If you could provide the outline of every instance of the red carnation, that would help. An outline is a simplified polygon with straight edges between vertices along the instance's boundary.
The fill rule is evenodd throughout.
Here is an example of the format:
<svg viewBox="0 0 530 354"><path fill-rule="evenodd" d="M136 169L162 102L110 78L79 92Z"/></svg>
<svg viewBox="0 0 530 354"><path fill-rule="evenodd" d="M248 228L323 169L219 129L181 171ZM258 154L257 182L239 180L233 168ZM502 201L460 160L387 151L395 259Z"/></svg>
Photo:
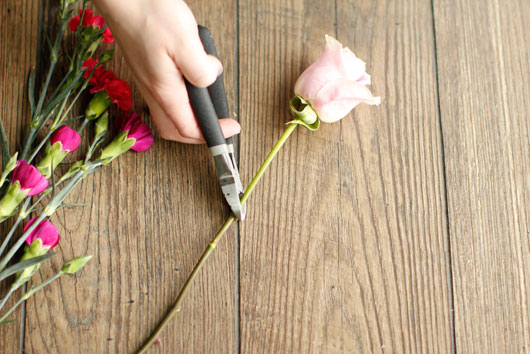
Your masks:
<svg viewBox="0 0 530 354"><path fill-rule="evenodd" d="M99 29L104 26L106 22L102 16L97 15L92 18L92 26L93 26Z"/></svg>
<svg viewBox="0 0 530 354"><path fill-rule="evenodd" d="M116 80L117 78L115 74L111 71L106 70L102 68L98 68L94 73L90 79L88 84L93 87L92 88L89 93L95 93L105 89L105 84L110 81Z"/></svg>
<svg viewBox="0 0 530 354"><path fill-rule="evenodd" d="M77 30L77 28L80 22L80 18L79 16L75 16L71 18L68 24L69 28L71 31L76 32Z"/></svg>
<svg viewBox="0 0 530 354"><path fill-rule="evenodd" d="M83 14L83 10L80 10L80 15L72 17L69 22L69 29L74 32L76 32L78 27L81 20L81 15L83 18L82 27L88 27L92 26L97 29L101 29L106 23L103 17L98 15L94 17L92 10L86 9ZM114 41L114 38L109 28L106 28L103 32L103 42L110 43Z"/></svg>
<svg viewBox="0 0 530 354"><path fill-rule="evenodd" d="M107 27L103 32L103 40L101 40L105 43L112 43L114 40L114 38L110 29L110 28Z"/></svg>
<svg viewBox="0 0 530 354"><path fill-rule="evenodd" d="M109 80L105 83L104 88L108 95L111 101L117 105L121 110L127 111L132 108L131 93L130 88L128 84L125 80L117 79Z"/></svg>
<svg viewBox="0 0 530 354"><path fill-rule="evenodd" d="M83 78L87 79L90 75L94 69L95 65L100 61L97 59L90 58L86 60L85 60L82 65L82 70L84 71L83 76Z"/></svg>
<svg viewBox="0 0 530 354"><path fill-rule="evenodd" d="M92 25L93 21L93 13L91 9L85 9L84 14L84 16L82 10L80 10L80 17L82 14L83 16L83 21L82 23L83 27L88 27Z"/></svg>

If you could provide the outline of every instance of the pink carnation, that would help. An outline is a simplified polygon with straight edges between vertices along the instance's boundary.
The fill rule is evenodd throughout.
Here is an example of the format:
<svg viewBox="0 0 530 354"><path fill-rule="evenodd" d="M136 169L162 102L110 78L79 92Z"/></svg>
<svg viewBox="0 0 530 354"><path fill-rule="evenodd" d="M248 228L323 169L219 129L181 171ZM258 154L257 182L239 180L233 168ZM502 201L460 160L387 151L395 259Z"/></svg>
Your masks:
<svg viewBox="0 0 530 354"><path fill-rule="evenodd" d="M60 237L57 227L47 220L42 220L36 227L28 236L26 239L26 244L31 245L37 238L41 239L43 248L50 247L48 248L52 249L59 243ZM35 222L36 218L31 218L28 222L24 227L23 232L26 232L29 227Z"/></svg>
<svg viewBox="0 0 530 354"><path fill-rule="evenodd" d="M141 152L148 150L152 146L153 142L153 136L150 128L144 123L141 120L137 113L133 112L132 113L124 112L116 121L116 125L120 132L127 132L127 139L135 139L135 143L130 149Z"/></svg>
<svg viewBox="0 0 530 354"><path fill-rule="evenodd" d="M15 168L12 173L11 182L13 185L17 180L20 184L22 190L29 190L27 196L33 196L41 193L48 187L49 183L45 176L38 171L34 166L28 164L23 160L19 160Z"/></svg>
<svg viewBox="0 0 530 354"><path fill-rule="evenodd" d="M72 129L67 126L62 126L54 132L51 138L51 146L58 142L60 142L62 146L61 151L73 152L80 146L81 140L80 136L76 131Z"/></svg>

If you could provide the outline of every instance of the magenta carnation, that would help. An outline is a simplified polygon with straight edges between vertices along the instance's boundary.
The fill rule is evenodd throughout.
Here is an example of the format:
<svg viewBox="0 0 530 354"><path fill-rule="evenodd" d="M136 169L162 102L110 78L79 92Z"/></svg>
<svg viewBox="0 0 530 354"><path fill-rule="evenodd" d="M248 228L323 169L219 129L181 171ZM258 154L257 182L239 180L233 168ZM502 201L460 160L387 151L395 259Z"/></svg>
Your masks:
<svg viewBox="0 0 530 354"><path fill-rule="evenodd" d="M42 220L36 227L28 236L26 239L27 244L30 245L37 239L41 239L43 248L49 247L51 249L55 247L59 243L60 237L57 227L47 220ZM28 222L24 227L23 232L26 232L29 227L33 224L36 218L31 218Z"/></svg>
<svg viewBox="0 0 530 354"><path fill-rule="evenodd" d="M41 193L48 187L49 183L45 176L38 171L34 166L28 164L23 160L18 160L17 165L13 171L11 179L11 183L14 184L17 180L20 184L21 190L29 190L27 196L33 196Z"/></svg>
<svg viewBox="0 0 530 354"><path fill-rule="evenodd" d="M121 132L127 132L127 139L135 139L135 142L131 149L140 152L146 151L152 146L153 142L153 136L150 128L146 124L142 122L138 114L134 112L130 113L125 111L116 121L117 128Z"/></svg>
<svg viewBox="0 0 530 354"><path fill-rule="evenodd" d="M54 132L51 138L51 145L53 145L57 142L60 142L62 146L61 151L65 151L70 152L74 151L80 146L81 140L80 135L74 130L67 126L62 126Z"/></svg>

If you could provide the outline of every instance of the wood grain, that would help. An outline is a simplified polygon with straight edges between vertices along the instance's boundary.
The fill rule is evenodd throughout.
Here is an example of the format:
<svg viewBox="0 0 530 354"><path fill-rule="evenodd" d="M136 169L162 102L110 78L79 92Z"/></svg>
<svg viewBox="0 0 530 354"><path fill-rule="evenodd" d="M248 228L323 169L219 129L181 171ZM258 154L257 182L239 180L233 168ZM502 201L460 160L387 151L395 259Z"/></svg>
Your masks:
<svg viewBox="0 0 530 354"><path fill-rule="evenodd" d="M36 64L36 54L38 45L39 29L38 15L39 11L39 3L35 1L6 0L0 6L0 116L3 122L10 142L9 146L12 153L19 145L21 136L23 132L25 119L29 119L30 114L27 91L27 79L30 68ZM20 334L22 316L21 307L9 317L17 321L0 327L0 347L2 353L18 353L21 347ZM11 308L21 295L20 289L12 297L5 306L4 310ZM6 234L12 225L11 221L4 222L0 229L2 235ZM0 297L4 296L11 285L4 281L0 287Z"/></svg>
<svg viewBox="0 0 530 354"><path fill-rule="evenodd" d="M288 121L287 102L292 94L292 87L299 73L321 54L325 33L334 34L336 25L338 38L368 62L368 71L373 74L373 91L384 99L380 107L358 107L352 115L339 123L323 126L319 132L298 131L273 165L249 205L250 215L241 228L240 278L241 290L241 352L338 353L400 352L451 352L450 300L446 258L447 246L440 129L437 108L435 58L430 1L411 3L404 1L338 1L336 9L332 2L288 1L242 2L240 15L241 51L241 114L244 132L241 141L244 176L255 170Z"/></svg>
<svg viewBox="0 0 530 354"><path fill-rule="evenodd" d="M104 169L89 177L67 201L89 204L85 207L60 211L51 219L59 225L62 238L59 250L63 259L57 259L52 267L45 267L36 281L46 278L58 270L64 260L80 255L93 254L94 258L79 276L62 279L38 294L27 303L25 353L73 353L133 353L153 329L173 302L178 291L213 234L222 223L227 214L211 157L204 146L188 146L157 139L152 149L145 153L128 153ZM181 311L162 337L162 342L153 352L168 353L185 352L206 353L235 351L235 232L233 228L196 282ZM210 3L205 1L189 1L198 21L210 27L214 34L219 33L216 44L225 64L225 79L231 107L234 107L234 5L232 1ZM115 59L107 66L132 84L132 76L118 48ZM148 111L133 83L134 107L148 120ZM219 17L227 18L226 22L214 21Z"/></svg>
<svg viewBox="0 0 530 354"><path fill-rule="evenodd" d="M337 143L334 138L340 134L338 125L329 125L314 134L300 129L294 133L271 166L249 202L247 219L240 227L240 307L241 353L294 353L329 352L322 337L329 331L333 337L338 333L332 318L340 312L335 305L332 294L339 290L332 289L327 277L324 258L334 256L325 251L325 246L338 232L337 216L340 208L336 200L339 188ZM332 2L314 2L298 0L294 1L240 1L240 112L242 128L241 143L241 167L245 182L249 181L285 128L285 124L291 119L288 110L288 101L291 97L294 82L305 66L317 57L321 50L325 33L332 33L335 10Z"/></svg>
<svg viewBox="0 0 530 354"><path fill-rule="evenodd" d="M530 351L530 242L529 238L530 224L529 212L530 194L529 120L530 104L530 44L528 32L529 1L504 1L490 0L479 3L467 0L457 2L437 0L434 4L440 87L440 104L446 161L447 191L454 286L456 350L465 353L522 353Z"/></svg>

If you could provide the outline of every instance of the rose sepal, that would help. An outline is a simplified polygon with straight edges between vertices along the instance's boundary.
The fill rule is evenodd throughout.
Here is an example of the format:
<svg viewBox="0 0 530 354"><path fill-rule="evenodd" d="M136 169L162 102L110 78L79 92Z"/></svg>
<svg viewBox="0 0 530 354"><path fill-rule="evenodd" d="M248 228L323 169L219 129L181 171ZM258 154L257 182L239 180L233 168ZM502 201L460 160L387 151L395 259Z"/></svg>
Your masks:
<svg viewBox="0 0 530 354"><path fill-rule="evenodd" d="M298 124L303 126L311 131L315 131L319 129L320 125L320 120L317 114L308 101L299 96L294 96L289 102L290 110L292 114L296 117L296 119L287 123L288 124Z"/></svg>

